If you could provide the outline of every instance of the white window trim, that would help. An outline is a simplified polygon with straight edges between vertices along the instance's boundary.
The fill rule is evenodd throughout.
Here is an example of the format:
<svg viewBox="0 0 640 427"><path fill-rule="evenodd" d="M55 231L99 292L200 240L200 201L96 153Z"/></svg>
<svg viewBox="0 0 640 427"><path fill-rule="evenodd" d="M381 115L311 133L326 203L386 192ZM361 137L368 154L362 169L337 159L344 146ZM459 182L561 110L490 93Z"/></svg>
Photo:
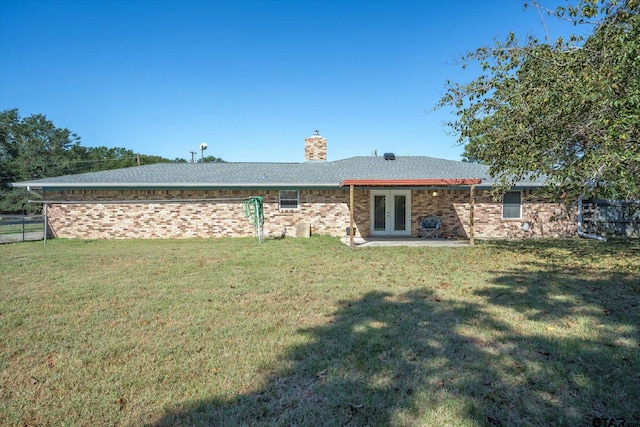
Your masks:
<svg viewBox="0 0 640 427"><path fill-rule="evenodd" d="M518 220L522 219L523 197L523 191L513 190L511 191L507 191L507 193L520 193L519 213L518 217L505 217L504 214L504 204L505 206L504 199L504 195L501 205L502 211L502 215L501 215L503 220Z"/></svg>
<svg viewBox="0 0 640 427"><path fill-rule="evenodd" d="M299 203L300 197L299 190L280 190L279 193L279 210L285 210L287 211L298 210L300 205L300 201ZM291 198L287 198L283 199L282 196L284 192L292 192L295 191L296 195L295 199ZM296 201L296 205L295 207L287 206L282 206L282 201L285 200L290 201L294 200Z"/></svg>

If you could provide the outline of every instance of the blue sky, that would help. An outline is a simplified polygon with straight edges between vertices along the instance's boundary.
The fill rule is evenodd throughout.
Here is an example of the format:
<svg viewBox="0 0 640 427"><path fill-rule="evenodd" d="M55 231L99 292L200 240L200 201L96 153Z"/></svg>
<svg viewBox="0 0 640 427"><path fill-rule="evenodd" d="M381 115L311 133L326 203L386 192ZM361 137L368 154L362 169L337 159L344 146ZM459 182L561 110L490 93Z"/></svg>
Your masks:
<svg viewBox="0 0 640 427"><path fill-rule="evenodd" d="M43 112L57 127L65 127L81 136L83 146L124 147L143 154L189 159L204 141L210 146L205 153L231 161L270 161L299 162L304 160L303 140L317 129L328 139L328 160L387 152L399 155L423 155L458 160L462 151L443 123L453 111L432 111L448 79L463 82L474 78L473 71L464 72L453 62L461 54L504 37L512 30L523 39L527 34L545 35L539 14L519 0L382 1L376 0L307 1L303 0L224 1L130 0L0 0L0 109L18 108L22 116ZM552 38L574 30L546 18Z"/></svg>

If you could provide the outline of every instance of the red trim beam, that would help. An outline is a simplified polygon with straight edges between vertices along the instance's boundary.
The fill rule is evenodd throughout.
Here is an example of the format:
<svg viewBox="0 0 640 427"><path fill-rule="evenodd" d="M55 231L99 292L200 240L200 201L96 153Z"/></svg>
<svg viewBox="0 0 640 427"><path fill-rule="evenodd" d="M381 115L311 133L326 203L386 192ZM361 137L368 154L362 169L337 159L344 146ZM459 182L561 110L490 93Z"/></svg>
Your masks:
<svg viewBox="0 0 640 427"><path fill-rule="evenodd" d="M483 179L477 178L462 178L460 179L345 179L340 184L341 187L353 185L356 186L435 186L458 185L464 185L481 184Z"/></svg>

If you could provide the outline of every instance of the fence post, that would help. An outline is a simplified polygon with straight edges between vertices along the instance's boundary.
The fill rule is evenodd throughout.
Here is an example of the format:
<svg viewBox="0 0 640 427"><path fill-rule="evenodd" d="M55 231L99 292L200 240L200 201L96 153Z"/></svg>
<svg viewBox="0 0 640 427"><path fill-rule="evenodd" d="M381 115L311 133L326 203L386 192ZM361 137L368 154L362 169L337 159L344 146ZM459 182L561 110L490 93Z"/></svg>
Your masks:
<svg viewBox="0 0 640 427"><path fill-rule="evenodd" d="M44 220L43 229L43 238L44 246L46 246L47 242L48 221L48 204L44 202L44 215L43 222Z"/></svg>

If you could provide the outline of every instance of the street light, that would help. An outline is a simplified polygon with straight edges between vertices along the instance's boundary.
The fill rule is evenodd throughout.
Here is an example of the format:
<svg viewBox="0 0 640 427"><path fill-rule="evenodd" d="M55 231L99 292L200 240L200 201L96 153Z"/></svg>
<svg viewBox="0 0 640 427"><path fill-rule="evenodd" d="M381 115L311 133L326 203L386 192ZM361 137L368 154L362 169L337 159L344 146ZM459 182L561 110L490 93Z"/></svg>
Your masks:
<svg viewBox="0 0 640 427"><path fill-rule="evenodd" d="M204 143L200 144L201 154L201 162L203 162L203 154L204 152L208 147L207 143L203 142Z"/></svg>

